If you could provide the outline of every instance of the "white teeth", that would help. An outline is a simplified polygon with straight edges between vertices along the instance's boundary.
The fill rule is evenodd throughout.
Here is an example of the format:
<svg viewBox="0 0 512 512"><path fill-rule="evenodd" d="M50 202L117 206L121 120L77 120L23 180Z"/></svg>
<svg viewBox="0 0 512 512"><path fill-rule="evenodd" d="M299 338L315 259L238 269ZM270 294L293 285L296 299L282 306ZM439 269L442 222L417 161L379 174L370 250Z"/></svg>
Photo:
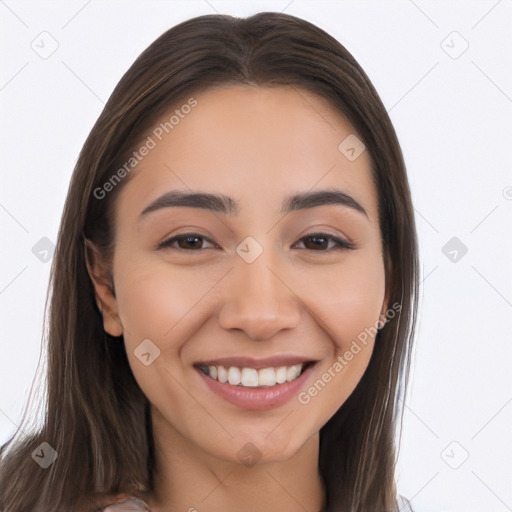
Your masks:
<svg viewBox="0 0 512 512"><path fill-rule="evenodd" d="M289 367L283 366L275 368L270 367L259 370L253 368L243 367L245 368L232 367L226 368L220 365L210 365L207 367L209 376L214 379L222 383L228 382L233 385L240 385L245 387L272 386L292 381L300 375L305 363L300 363Z"/></svg>
<svg viewBox="0 0 512 512"><path fill-rule="evenodd" d="M208 367L209 369L209 373L212 378L217 379L217 367L212 365Z"/></svg>
<svg viewBox="0 0 512 512"><path fill-rule="evenodd" d="M273 368L266 368L259 371L258 379L260 387L261 386L270 386L275 385L276 381L275 376L275 372Z"/></svg>
<svg viewBox="0 0 512 512"><path fill-rule="evenodd" d="M276 382L282 384L280 383L284 383L286 381L287 371L286 367L282 366L284 367L279 367L276 372Z"/></svg>
<svg viewBox="0 0 512 512"><path fill-rule="evenodd" d="M300 366L295 365L291 367L289 367L286 371L286 380L289 382L293 380L300 375Z"/></svg>
<svg viewBox="0 0 512 512"><path fill-rule="evenodd" d="M218 377L217 375L217 380L222 383L226 383L228 380L228 374L226 369L222 366L218 366L217 369Z"/></svg>
<svg viewBox="0 0 512 512"><path fill-rule="evenodd" d="M242 369L241 378L241 383L243 386L250 387L257 387L259 382L257 370L250 368L244 368Z"/></svg>
<svg viewBox="0 0 512 512"><path fill-rule="evenodd" d="M228 378L229 384L236 385L240 384L241 380L241 374L240 370L236 367L230 367L228 373Z"/></svg>

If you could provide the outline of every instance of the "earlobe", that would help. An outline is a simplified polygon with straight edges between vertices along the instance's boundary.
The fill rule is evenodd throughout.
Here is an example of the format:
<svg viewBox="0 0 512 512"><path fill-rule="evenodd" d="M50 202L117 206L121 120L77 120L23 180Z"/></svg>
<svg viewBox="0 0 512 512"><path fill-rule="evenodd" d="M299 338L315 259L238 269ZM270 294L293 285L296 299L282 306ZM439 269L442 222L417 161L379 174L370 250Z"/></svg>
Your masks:
<svg viewBox="0 0 512 512"><path fill-rule="evenodd" d="M123 335L123 327L118 314L117 303L112 278L102 258L100 251L90 240L86 238L84 247L85 259L87 271L95 289L95 296L97 305L102 315L103 319L104 330L112 336L117 337Z"/></svg>

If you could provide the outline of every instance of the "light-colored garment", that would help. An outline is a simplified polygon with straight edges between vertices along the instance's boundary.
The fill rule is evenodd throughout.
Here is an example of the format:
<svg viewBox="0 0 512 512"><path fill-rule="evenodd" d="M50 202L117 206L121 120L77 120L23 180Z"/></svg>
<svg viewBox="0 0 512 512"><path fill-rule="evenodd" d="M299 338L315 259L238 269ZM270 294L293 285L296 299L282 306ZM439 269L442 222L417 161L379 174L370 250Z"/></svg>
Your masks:
<svg viewBox="0 0 512 512"><path fill-rule="evenodd" d="M105 508L100 509L100 512L151 512L149 508L143 500L136 498L132 497L130 498L126 498L110 505Z"/></svg>
<svg viewBox="0 0 512 512"><path fill-rule="evenodd" d="M102 508L102 512L152 512L149 508L145 503L145 502L137 498L126 498L121 501L112 504L103 509ZM399 507L399 512L414 512L411 507L409 501L402 496L400 494L397 498L397 503Z"/></svg>

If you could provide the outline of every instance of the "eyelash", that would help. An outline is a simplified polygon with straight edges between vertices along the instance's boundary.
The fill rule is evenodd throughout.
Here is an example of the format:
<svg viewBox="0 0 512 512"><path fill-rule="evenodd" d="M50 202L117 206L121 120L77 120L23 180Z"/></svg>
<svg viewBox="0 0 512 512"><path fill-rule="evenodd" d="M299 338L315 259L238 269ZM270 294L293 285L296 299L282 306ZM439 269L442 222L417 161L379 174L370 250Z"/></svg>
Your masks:
<svg viewBox="0 0 512 512"><path fill-rule="evenodd" d="M333 250L352 250L356 248L355 245L348 241L328 233L319 232L315 232L306 235L299 240L300 241L309 238L323 238L335 242L335 246L328 249L315 251L314 249L313 252L330 252ZM198 252L202 250L175 248L171 247L171 243L191 237L202 239L207 241L213 243L209 238L196 233L185 233L167 239L158 244L157 250L170 248L190 252Z"/></svg>

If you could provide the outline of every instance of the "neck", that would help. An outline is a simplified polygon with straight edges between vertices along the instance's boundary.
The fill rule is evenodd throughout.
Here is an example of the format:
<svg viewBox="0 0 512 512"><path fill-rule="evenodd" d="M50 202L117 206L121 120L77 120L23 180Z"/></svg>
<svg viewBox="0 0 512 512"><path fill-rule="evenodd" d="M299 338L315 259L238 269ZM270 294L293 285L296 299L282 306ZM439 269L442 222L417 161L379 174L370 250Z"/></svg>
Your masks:
<svg viewBox="0 0 512 512"><path fill-rule="evenodd" d="M247 466L241 463L215 457L203 451L174 429L162 418L153 414L153 433L155 444L154 492L148 504L153 512L173 512L177 511L200 512L253 510L271 512L303 512L307 510L313 512L320 512L324 504L324 485L318 470L319 444L319 436L318 432L306 441L302 447L289 459L285 461L263 463Z"/></svg>

